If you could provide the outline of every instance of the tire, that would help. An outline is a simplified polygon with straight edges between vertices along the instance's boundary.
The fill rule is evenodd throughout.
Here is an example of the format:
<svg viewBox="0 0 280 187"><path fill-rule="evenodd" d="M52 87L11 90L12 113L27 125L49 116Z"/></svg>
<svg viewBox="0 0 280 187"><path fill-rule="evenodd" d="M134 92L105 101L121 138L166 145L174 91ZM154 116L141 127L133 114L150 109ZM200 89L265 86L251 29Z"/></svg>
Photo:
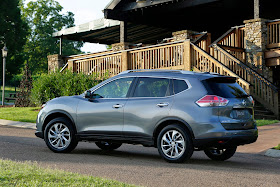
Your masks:
<svg viewBox="0 0 280 187"><path fill-rule="evenodd" d="M78 143L78 141L75 135L76 134L74 129L73 128L73 124L68 119L63 117L59 117L52 120L48 123L45 129L44 134L44 139L46 143L46 144L50 150L56 153L66 153L70 152L75 149Z"/></svg>
<svg viewBox="0 0 280 187"><path fill-rule="evenodd" d="M102 141L98 142L95 142L95 143L100 149L108 151L117 149L118 148L123 144L121 143L113 143Z"/></svg>
<svg viewBox="0 0 280 187"><path fill-rule="evenodd" d="M237 147L238 146L233 147L224 149L213 148L209 148L205 150L204 151L207 156L211 159L217 161L222 161L226 160L230 158L235 154Z"/></svg>
<svg viewBox="0 0 280 187"><path fill-rule="evenodd" d="M194 150L191 138L189 134L184 128L177 124L172 124L162 129L157 138L157 146L159 153L167 162L174 163L180 163L185 161L189 159L192 155Z"/></svg>

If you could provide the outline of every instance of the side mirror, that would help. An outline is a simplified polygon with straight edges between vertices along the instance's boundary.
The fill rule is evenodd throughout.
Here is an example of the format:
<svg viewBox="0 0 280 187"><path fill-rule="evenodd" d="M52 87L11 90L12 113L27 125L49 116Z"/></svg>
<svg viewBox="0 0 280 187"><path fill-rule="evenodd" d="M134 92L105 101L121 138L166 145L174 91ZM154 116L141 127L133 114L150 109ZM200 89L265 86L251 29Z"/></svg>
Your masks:
<svg viewBox="0 0 280 187"><path fill-rule="evenodd" d="M88 89L85 93L85 98L91 99L90 98L92 97L92 92L89 90Z"/></svg>

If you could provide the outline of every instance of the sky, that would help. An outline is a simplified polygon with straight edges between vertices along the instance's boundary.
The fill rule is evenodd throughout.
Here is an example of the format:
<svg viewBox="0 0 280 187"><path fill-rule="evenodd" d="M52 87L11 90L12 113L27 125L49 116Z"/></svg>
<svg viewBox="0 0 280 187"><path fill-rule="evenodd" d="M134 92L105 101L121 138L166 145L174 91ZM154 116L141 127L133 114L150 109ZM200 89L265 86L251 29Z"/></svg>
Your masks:
<svg viewBox="0 0 280 187"><path fill-rule="evenodd" d="M75 23L75 25L78 25L89 22L96 19L104 17L104 15L102 11L105 7L111 0L55 0L64 8L63 13L69 11L73 13L74 13ZM106 50L106 49L105 45L95 44L85 43L84 48L83 46L82 51L87 52L95 52L102 51ZM26 4L27 3L32 0L26 0Z"/></svg>

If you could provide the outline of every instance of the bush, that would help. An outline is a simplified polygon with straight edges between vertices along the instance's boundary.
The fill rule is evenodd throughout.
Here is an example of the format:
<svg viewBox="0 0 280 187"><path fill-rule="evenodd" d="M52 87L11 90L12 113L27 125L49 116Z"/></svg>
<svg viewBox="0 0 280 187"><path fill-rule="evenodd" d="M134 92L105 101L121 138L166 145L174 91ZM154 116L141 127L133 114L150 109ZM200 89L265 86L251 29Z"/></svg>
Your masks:
<svg viewBox="0 0 280 187"><path fill-rule="evenodd" d="M96 76L82 74L78 74L70 72L71 71L67 71L63 73L57 72L49 74L42 74L40 77L33 81L33 87L31 91L31 99L34 104L39 106L51 99L62 96L66 96L77 95L81 94L87 90L91 88L102 81L102 80L96 78ZM104 80L106 77L102 79Z"/></svg>

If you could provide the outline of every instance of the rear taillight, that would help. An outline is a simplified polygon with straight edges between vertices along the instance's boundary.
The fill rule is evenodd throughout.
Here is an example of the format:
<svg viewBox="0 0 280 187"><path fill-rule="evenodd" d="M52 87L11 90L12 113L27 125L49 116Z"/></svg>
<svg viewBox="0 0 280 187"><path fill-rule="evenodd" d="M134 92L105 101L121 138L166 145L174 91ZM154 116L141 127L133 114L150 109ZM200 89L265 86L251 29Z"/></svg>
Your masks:
<svg viewBox="0 0 280 187"><path fill-rule="evenodd" d="M226 99L218 96L212 95L207 95L197 101L196 104L197 104L201 107L209 107L222 106L226 106L228 104L229 100Z"/></svg>

